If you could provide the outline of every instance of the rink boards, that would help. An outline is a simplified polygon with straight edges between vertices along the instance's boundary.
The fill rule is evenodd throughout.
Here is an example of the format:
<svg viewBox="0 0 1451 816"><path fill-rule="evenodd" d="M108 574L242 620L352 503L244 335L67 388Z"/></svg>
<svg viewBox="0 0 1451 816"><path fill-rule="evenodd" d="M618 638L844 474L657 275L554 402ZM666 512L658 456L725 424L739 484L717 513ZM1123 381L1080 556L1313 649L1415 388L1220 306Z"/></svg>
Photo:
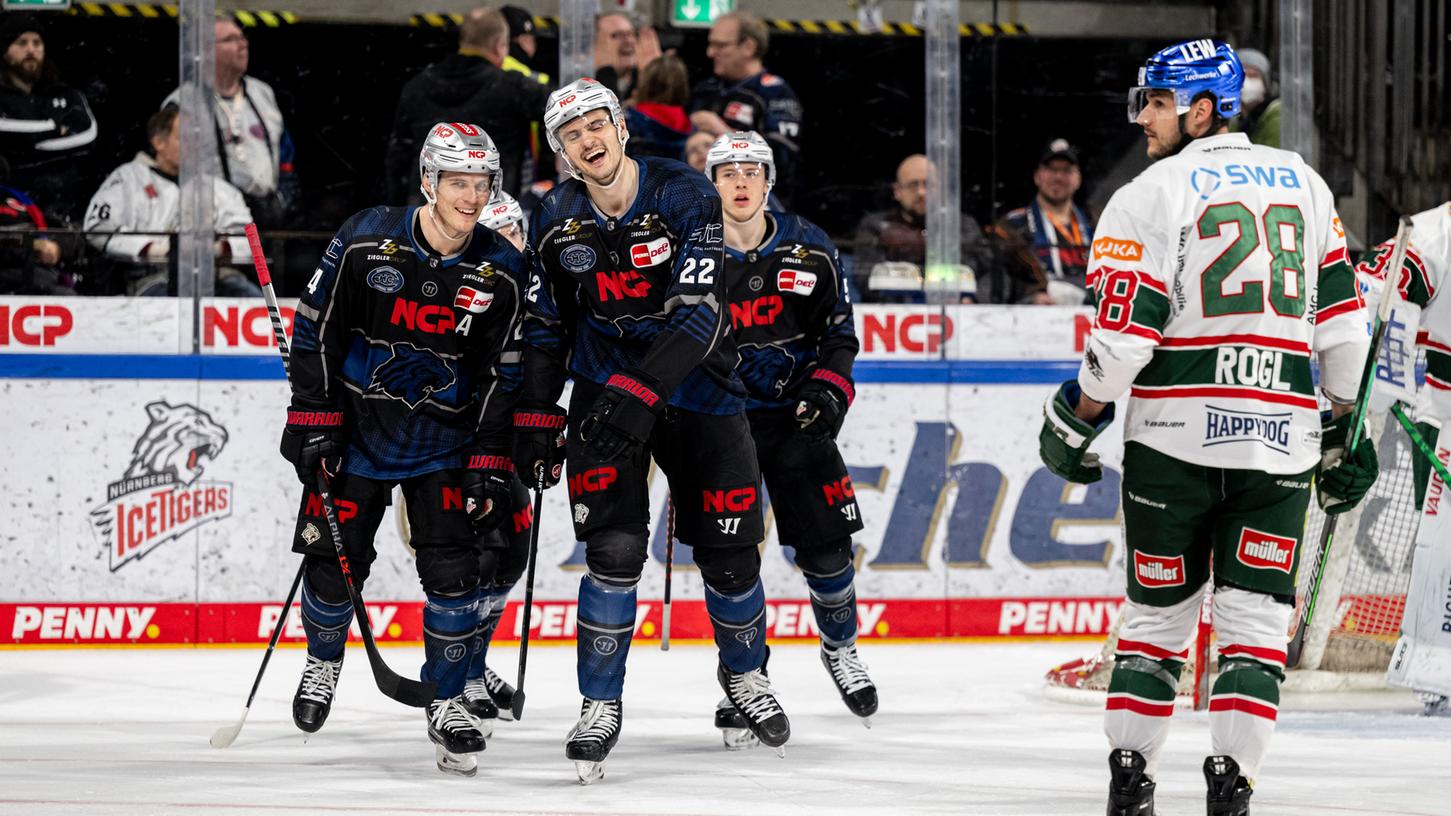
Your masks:
<svg viewBox="0 0 1451 816"><path fill-rule="evenodd" d="M10 430L0 473L0 506L7 520L0 549L0 643L206 644L266 640L298 562L288 549L300 496L295 477L275 448L288 391L262 304L235 300L0 298L0 402ZM859 306L856 321L863 348L856 372L858 395L840 439L866 529L858 538L858 588L865 638L1091 636L1109 628L1122 594L1116 428L1100 442L1108 468L1102 483L1070 487L1040 466L1036 450L1042 403L1057 383L1074 375L1090 315L1085 308ZM584 550L572 535L564 489L546 492L532 630L535 637L570 639ZM390 509L377 537L378 556L366 589L380 641L415 642L421 638L421 598L412 562ZM805 586L769 528L763 567L774 637L815 637ZM686 546L675 548L673 638L709 638L699 581ZM656 530L641 587L638 638L659 637L665 534ZM665 480L654 478L651 497L658 516L667 503Z"/></svg>

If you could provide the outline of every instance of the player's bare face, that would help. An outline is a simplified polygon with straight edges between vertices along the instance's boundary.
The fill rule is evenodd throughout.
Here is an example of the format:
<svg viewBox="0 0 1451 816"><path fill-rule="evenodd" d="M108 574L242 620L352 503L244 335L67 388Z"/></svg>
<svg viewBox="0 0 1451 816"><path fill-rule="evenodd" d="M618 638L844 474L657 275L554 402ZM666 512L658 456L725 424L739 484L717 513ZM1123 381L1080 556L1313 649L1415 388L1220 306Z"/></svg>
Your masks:
<svg viewBox="0 0 1451 816"><path fill-rule="evenodd" d="M436 194L435 216L450 235L465 235L471 232L491 194L491 177L488 173L478 174L445 171L441 174Z"/></svg>
<svg viewBox="0 0 1451 816"><path fill-rule="evenodd" d="M565 124L559 131L558 137L565 151L565 155L576 170L588 180L602 187L613 182L620 168L624 154L617 130L605 109L596 109Z"/></svg>
<svg viewBox="0 0 1451 816"><path fill-rule="evenodd" d="M1185 136L1181 130L1173 92L1164 90L1154 90L1149 92L1145 103L1136 120L1137 124L1143 128L1147 139L1147 155L1152 159L1157 160L1176 154Z"/></svg>
<svg viewBox="0 0 1451 816"><path fill-rule="evenodd" d="M768 194L766 169L759 163L734 163L717 167L715 171L715 185L723 201L723 213L726 218L743 223L751 220L761 212Z"/></svg>

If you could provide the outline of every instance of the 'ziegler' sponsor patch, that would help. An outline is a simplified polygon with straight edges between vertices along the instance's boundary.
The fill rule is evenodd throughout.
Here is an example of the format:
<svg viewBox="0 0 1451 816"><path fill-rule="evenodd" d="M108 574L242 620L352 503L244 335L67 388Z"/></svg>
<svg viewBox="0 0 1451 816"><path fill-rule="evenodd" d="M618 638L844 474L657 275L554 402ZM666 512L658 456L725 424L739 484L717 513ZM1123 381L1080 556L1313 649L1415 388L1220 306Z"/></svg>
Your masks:
<svg viewBox="0 0 1451 816"><path fill-rule="evenodd" d="M1203 447L1243 442L1257 443L1278 453L1288 454L1292 413L1288 412L1269 414L1224 409L1213 406L1206 406L1206 420Z"/></svg>
<svg viewBox="0 0 1451 816"><path fill-rule="evenodd" d="M1185 585L1186 581L1183 556L1165 557L1151 555L1135 551L1134 556L1134 574L1138 583L1145 588L1160 588Z"/></svg>
<svg viewBox="0 0 1451 816"><path fill-rule="evenodd" d="M1271 569L1290 574L1293 566L1295 548L1297 543L1294 538L1272 534L1246 527L1242 530L1235 558L1245 565L1257 569Z"/></svg>

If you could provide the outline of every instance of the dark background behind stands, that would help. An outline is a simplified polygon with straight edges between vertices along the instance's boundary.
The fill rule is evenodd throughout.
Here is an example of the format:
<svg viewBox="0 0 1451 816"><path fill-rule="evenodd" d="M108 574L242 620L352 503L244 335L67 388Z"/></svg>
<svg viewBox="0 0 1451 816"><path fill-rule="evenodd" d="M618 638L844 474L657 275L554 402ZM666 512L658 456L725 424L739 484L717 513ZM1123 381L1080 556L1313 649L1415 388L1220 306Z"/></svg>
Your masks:
<svg viewBox="0 0 1451 816"><path fill-rule="evenodd" d="M1153 39L1051 39L1008 36L997 41L997 116L993 118L992 40L962 40L963 209L985 224L1002 211L1027 203L1034 192L1030 176L1044 141L1061 135L1082 148L1084 184L1079 201L1096 198L1094 185L1125 155L1141 148L1142 134L1124 119L1125 94L1144 56L1163 44ZM384 150L400 88L418 69L456 49L456 32L451 29L305 22L276 28L249 27L251 74L273 84L295 142L305 213L294 229L331 232L355 210L381 202ZM924 149L924 40L914 37L820 36L773 34L765 66L791 83L805 107L802 184L797 208L850 250L850 236L863 213L892 205L888 186L902 157ZM177 29L174 21L57 16L47 18L47 59L56 63L64 80L85 92L102 130L91 160L95 185L145 144L144 119L177 84ZM709 75L704 29L676 33L693 82ZM549 30L541 32L541 68L554 76L557 42ZM296 294L312 269L287 266L283 294ZM998 198L988 200L995 167Z"/></svg>

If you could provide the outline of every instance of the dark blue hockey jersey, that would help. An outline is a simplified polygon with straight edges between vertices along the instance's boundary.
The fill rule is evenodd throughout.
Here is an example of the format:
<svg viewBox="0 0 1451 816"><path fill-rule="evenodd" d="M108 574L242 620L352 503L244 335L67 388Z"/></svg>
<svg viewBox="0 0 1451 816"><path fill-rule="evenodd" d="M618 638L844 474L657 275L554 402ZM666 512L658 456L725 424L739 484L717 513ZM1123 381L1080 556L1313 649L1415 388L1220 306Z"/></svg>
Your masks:
<svg viewBox="0 0 1451 816"><path fill-rule="evenodd" d="M444 469L463 467L470 453L511 454L512 410L522 379L520 344L517 338L527 277L525 257L495 232L479 226L461 253L445 259L425 243L417 226L418 208L374 207L351 216L332 240L298 305L294 324L291 365L292 390L300 402L343 408L350 437L343 471L379 480L396 480Z"/></svg>
<svg viewBox="0 0 1451 816"><path fill-rule="evenodd" d="M777 172L775 190L789 205L795 189L800 155L800 132L803 115L802 107L792 88L779 75L763 72L733 83L712 75L692 89L687 108L691 112L705 110L718 114L731 129L758 132L771 145Z"/></svg>
<svg viewBox="0 0 1451 816"><path fill-rule="evenodd" d="M731 326L741 359L737 369L748 391L748 409L794 406L796 389L817 368L825 368L849 380L858 349L851 304L835 247L822 230L798 215L770 211L766 216L772 227L760 247L743 253L727 246L726 261Z"/></svg>
<svg viewBox="0 0 1451 816"><path fill-rule="evenodd" d="M525 327L526 380L523 399L531 403L557 403L568 370L577 376L602 385L617 371L641 370L659 381L672 406L707 414L731 414L742 410L744 390L734 370L737 357L727 331L720 196L704 175L679 162L653 157L636 158L640 182L635 201L623 216L609 219L592 207L583 181L566 180L547 195L531 219L529 247L532 262Z"/></svg>

